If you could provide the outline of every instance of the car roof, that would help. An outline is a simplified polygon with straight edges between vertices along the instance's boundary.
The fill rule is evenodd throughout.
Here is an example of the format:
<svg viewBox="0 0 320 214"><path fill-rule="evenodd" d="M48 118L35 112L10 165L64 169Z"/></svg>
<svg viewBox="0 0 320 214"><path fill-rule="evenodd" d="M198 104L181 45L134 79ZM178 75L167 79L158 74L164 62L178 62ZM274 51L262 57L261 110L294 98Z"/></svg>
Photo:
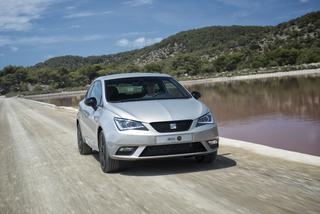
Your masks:
<svg viewBox="0 0 320 214"><path fill-rule="evenodd" d="M140 73L136 72L138 73L128 73L114 74L103 76L96 79L99 80L108 80L124 78L142 77L171 77L170 75L158 73Z"/></svg>

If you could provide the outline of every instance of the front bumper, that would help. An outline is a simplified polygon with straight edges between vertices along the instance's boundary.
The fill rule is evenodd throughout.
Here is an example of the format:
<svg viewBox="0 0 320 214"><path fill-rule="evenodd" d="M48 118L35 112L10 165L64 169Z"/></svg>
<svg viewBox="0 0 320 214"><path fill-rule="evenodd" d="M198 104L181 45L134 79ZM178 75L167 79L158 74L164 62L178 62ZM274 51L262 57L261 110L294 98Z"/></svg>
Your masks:
<svg viewBox="0 0 320 214"><path fill-rule="evenodd" d="M109 136L107 143L109 154L113 159L126 160L152 159L159 158L182 157L189 156L204 155L212 153L218 150L219 144L218 130L216 125L209 125L195 128L190 131L170 133L163 133L147 132L135 131L117 132ZM119 149L124 147L135 147L134 153L127 155L119 155ZM217 143L212 144L213 141Z"/></svg>

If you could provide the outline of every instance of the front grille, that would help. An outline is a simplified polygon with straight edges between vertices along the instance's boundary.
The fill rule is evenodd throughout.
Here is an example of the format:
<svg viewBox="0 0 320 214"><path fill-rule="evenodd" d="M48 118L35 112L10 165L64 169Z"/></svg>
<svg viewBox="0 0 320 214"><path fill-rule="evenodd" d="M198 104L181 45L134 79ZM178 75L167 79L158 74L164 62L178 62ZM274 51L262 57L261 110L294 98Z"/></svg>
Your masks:
<svg viewBox="0 0 320 214"><path fill-rule="evenodd" d="M168 132L174 132L185 131L189 130L190 127L192 123L192 120L182 120L180 121L172 121L160 122L156 122L150 123L153 128L157 131L161 133Z"/></svg>
<svg viewBox="0 0 320 214"><path fill-rule="evenodd" d="M179 154L186 154L190 153L203 152L207 151L203 145L199 142L194 142L192 143L186 143L167 145L147 146L140 155L141 157L152 156L172 155Z"/></svg>

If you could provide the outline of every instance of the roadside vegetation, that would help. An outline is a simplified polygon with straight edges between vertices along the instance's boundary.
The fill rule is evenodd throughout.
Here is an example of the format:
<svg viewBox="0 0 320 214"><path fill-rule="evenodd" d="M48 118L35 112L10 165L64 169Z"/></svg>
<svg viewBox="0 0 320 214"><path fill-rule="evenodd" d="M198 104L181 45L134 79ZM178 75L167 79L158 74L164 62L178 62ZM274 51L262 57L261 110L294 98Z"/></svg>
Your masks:
<svg viewBox="0 0 320 214"><path fill-rule="evenodd" d="M181 32L165 39L159 43L141 49L110 55L83 57L77 56L66 56L56 57L30 67L6 66L0 72L0 94L14 95L19 94L34 94L56 92L63 90L78 90L83 88L98 76L124 72L162 72L170 74L180 79L189 79L248 74L260 72L270 72L320 67L320 12L314 12L293 20L274 26L215 26Z"/></svg>

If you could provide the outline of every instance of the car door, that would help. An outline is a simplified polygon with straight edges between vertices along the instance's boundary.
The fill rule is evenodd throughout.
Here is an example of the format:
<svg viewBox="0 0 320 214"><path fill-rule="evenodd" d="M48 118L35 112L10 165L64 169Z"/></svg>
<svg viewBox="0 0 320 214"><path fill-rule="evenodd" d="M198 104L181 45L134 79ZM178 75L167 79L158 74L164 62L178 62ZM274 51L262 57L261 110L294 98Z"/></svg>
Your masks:
<svg viewBox="0 0 320 214"><path fill-rule="evenodd" d="M79 118L80 124L80 126L82 134L83 137L86 142L87 143L89 137L88 136L89 131L88 124L88 117L91 111L92 111L92 107L85 104L85 100L91 97L92 90L94 85L94 83L92 83L88 89L83 100L80 102L79 107L79 114L80 120Z"/></svg>
<svg viewBox="0 0 320 214"><path fill-rule="evenodd" d="M94 110L91 106L87 111L86 117L85 119L86 123L87 139L87 143L93 148L97 150L98 149L97 142L97 131L99 123L99 119L102 112L102 84L100 80L97 80L94 84L91 93L90 92L90 97L94 97L97 101L97 108L95 109Z"/></svg>

